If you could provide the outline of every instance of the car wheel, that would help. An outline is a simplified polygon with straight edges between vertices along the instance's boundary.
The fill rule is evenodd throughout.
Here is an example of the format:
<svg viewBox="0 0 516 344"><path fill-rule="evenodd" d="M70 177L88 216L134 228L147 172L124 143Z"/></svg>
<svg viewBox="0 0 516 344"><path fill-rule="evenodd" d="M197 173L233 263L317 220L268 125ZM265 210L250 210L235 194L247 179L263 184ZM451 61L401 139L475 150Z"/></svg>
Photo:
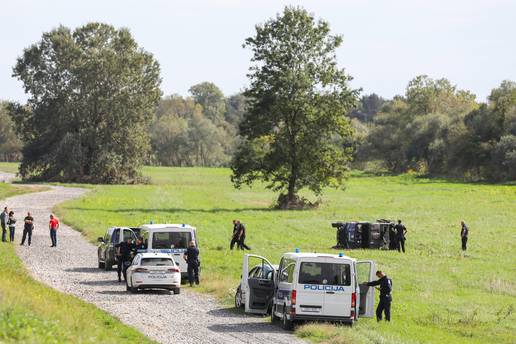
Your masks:
<svg viewBox="0 0 516 344"><path fill-rule="evenodd" d="M235 307L238 309L242 308L244 305L244 303L242 299L242 294L241 289L242 288L238 287L236 292L235 295Z"/></svg>
<svg viewBox="0 0 516 344"><path fill-rule="evenodd" d="M180 288L175 288L173 291L173 292L175 295L180 294Z"/></svg>
<svg viewBox="0 0 516 344"><path fill-rule="evenodd" d="M286 310L286 306L284 306L283 314L282 325L283 329L289 331L293 330L294 325L292 320L288 320Z"/></svg>
<svg viewBox="0 0 516 344"><path fill-rule="evenodd" d="M98 268L100 269L104 269L105 263L102 263L99 259L98 264Z"/></svg>
<svg viewBox="0 0 516 344"><path fill-rule="evenodd" d="M106 259L105 263L104 264L104 270L106 271L110 271L112 266L112 265L111 261Z"/></svg>

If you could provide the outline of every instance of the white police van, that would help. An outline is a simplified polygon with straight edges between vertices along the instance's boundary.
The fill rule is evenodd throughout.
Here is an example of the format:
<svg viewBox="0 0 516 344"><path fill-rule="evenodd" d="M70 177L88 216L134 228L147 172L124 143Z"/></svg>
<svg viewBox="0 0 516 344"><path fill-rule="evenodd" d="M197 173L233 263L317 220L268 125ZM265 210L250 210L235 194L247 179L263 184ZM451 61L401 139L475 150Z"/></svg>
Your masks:
<svg viewBox="0 0 516 344"><path fill-rule="evenodd" d="M196 228L186 224L145 224L140 227L140 235L143 239L145 247L145 252L155 252L168 253L173 256L176 263L178 263L181 271L181 275L184 279L187 275L187 264L183 257L190 241L194 240L197 246L198 242L196 232Z"/></svg>
<svg viewBox="0 0 516 344"><path fill-rule="evenodd" d="M373 261L360 261L342 254L302 253L296 251L283 254L277 272L273 277L267 276L249 276L248 272L250 260L257 260L273 269L273 265L264 257L249 254L244 256L241 287L244 291L245 299L245 312L259 314L271 313L272 322L281 319L283 327L288 330L293 328L295 322L312 320L317 321L325 320L347 323L351 325L360 317L374 317L374 289L360 284L374 280L376 268Z"/></svg>

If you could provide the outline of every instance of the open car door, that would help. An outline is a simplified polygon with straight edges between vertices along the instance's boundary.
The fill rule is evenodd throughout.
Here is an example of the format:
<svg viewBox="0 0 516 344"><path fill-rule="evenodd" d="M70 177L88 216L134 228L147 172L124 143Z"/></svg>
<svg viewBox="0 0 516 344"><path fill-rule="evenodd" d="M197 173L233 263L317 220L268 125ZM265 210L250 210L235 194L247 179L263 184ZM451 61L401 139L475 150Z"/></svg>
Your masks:
<svg viewBox="0 0 516 344"><path fill-rule="evenodd" d="M245 312L259 314L267 314L269 309L274 291L274 269L271 263L265 258L260 256L249 254L244 255L242 275L241 288L245 298ZM249 272L252 270L251 275Z"/></svg>
<svg viewBox="0 0 516 344"><path fill-rule="evenodd" d="M357 268L357 281L359 285L360 290L359 311L359 317L374 317L375 315L374 307L375 299L375 288L364 285L366 283L375 280L376 265L373 261L367 260L362 261L358 261L356 264Z"/></svg>

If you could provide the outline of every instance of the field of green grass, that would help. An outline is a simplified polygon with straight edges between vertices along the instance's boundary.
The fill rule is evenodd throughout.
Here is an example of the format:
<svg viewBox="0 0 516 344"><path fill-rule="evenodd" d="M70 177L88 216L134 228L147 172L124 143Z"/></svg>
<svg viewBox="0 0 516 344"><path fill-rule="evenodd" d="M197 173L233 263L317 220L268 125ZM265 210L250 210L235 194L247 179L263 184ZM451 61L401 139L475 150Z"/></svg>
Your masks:
<svg viewBox="0 0 516 344"><path fill-rule="evenodd" d="M393 321L388 325L364 318L353 329L321 325L309 325L298 329L297 334L317 342L346 343L514 343L516 331L516 267L515 263L516 187L512 185L467 184L443 180L421 179L410 175L377 177L358 175L350 179L345 190L326 190L320 209L301 211L280 211L270 209L276 196L261 185L237 191L230 185L228 169L188 168L148 168L143 170L152 180L152 185L120 186L98 186L84 198L63 204L56 209L64 221L81 230L93 241L112 225L134 226L153 221L157 223L186 223L197 226L202 259L202 291L214 293L229 305L241 272L242 252L228 250L232 228L231 219L239 218L248 228L247 242L253 253L263 255L275 263L283 252L299 248L303 251L331 252L331 246L335 244L335 230L329 224L335 220L374 220L378 218L402 219L408 228L407 253L372 250L352 250L344 253L353 257L373 259L394 281ZM470 228L469 250L464 258L460 251L460 222L463 218Z"/></svg>
<svg viewBox="0 0 516 344"><path fill-rule="evenodd" d="M140 343L152 343L135 329L124 325L116 319L92 305L84 302L76 298L56 291L34 280L30 277L15 253L14 248L17 243L0 243L0 343L117 343L121 342ZM0 194L3 199L14 195L37 190L0 183Z"/></svg>
<svg viewBox="0 0 516 344"><path fill-rule="evenodd" d="M19 163L13 162L0 162L0 171L5 172L17 174L18 170Z"/></svg>

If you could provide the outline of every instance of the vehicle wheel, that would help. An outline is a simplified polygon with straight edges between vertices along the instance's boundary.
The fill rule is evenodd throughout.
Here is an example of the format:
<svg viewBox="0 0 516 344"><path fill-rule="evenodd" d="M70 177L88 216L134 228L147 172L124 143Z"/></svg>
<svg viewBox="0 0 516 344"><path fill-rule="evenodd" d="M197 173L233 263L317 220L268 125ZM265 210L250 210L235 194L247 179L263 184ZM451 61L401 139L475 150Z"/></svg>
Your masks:
<svg viewBox="0 0 516 344"><path fill-rule="evenodd" d="M175 288L173 291L173 292L175 295L180 294L180 288Z"/></svg>
<svg viewBox="0 0 516 344"><path fill-rule="evenodd" d="M129 291L132 293L135 293L139 290L137 288L133 287L129 287Z"/></svg>
<svg viewBox="0 0 516 344"><path fill-rule="evenodd" d="M111 261L107 260L106 260L104 264L104 270L106 271L110 271L112 266L112 265Z"/></svg>
<svg viewBox="0 0 516 344"><path fill-rule="evenodd" d="M287 319L286 308L286 306L284 306L283 314L282 325L283 329L289 331L293 330L294 325L293 322L293 321Z"/></svg>
<svg viewBox="0 0 516 344"><path fill-rule="evenodd" d="M235 304L235 308L239 309L243 307L244 305L242 298L242 295L240 287L238 287L236 292L235 294L235 298L234 302Z"/></svg>
<svg viewBox="0 0 516 344"><path fill-rule="evenodd" d="M130 292L131 290L131 289L127 283L126 284L126 291Z"/></svg>
<svg viewBox="0 0 516 344"><path fill-rule="evenodd" d="M100 259L98 262L98 268L100 269L104 269L105 265L105 263L100 262Z"/></svg>
<svg viewBox="0 0 516 344"><path fill-rule="evenodd" d="M280 318L276 316L274 312L275 312L275 307L276 306L272 305L271 312L271 322L272 324L276 324L279 319Z"/></svg>

